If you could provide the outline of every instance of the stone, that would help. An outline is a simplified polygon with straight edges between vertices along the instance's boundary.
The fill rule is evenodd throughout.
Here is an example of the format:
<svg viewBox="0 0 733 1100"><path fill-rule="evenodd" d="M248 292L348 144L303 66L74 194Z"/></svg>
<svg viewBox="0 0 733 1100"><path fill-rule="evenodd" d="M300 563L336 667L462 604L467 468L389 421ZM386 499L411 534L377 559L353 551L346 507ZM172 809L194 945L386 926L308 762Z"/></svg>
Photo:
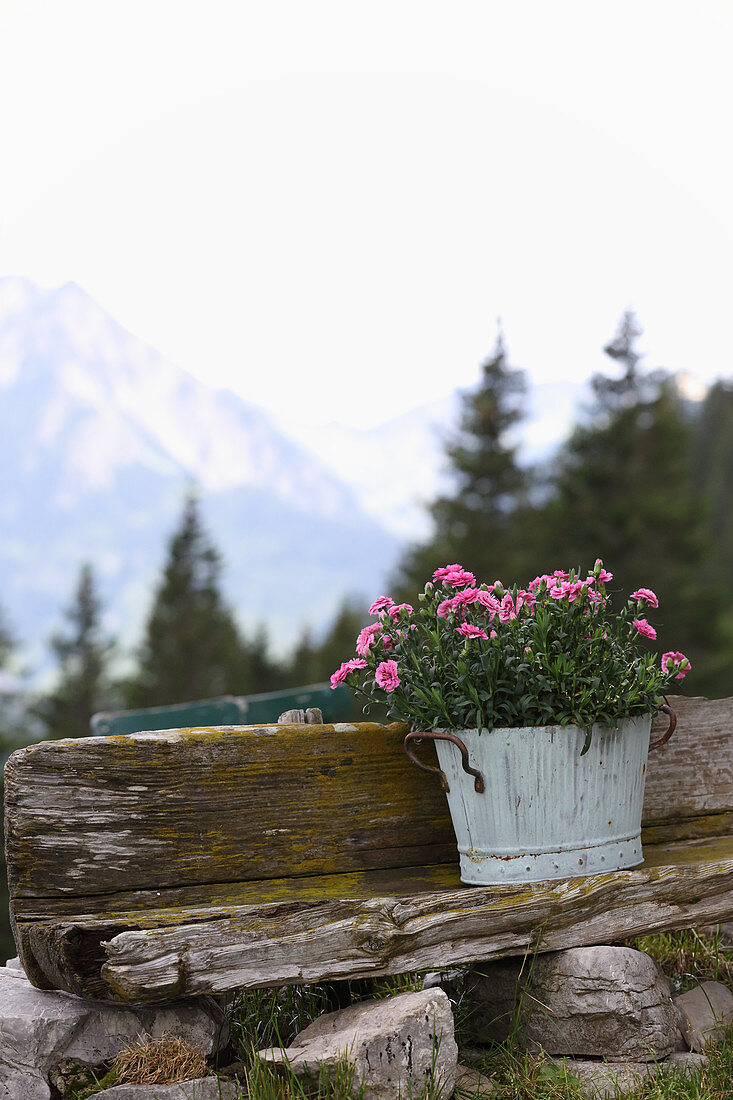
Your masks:
<svg viewBox="0 0 733 1100"><path fill-rule="evenodd" d="M47 1076L49 1082L58 1093L62 1100L69 1096L73 1096L85 1089L98 1083L101 1073L95 1072L95 1068L77 1059L65 1059L49 1069Z"/></svg>
<svg viewBox="0 0 733 1100"><path fill-rule="evenodd" d="M666 1057L677 1048L679 1037L678 1022L668 983L653 960L644 953L625 947L593 946L538 955L532 960L504 960L495 964L486 964L472 973L467 988L472 1036L479 1041L504 1041L516 1025L520 1044L529 1049L576 1058L604 1056L612 1061L653 1061Z"/></svg>
<svg viewBox="0 0 733 1100"><path fill-rule="evenodd" d="M461 968L450 968L440 971L429 971L424 974L423 979L423 989L441 987L450 996L459 989L467 973L467 967Z"/></svg>
<svg viewBox="0 0 733 1100"><path fill-rule="evenodd" d="M552 1063L580 1082L582 1093L593 1100L610 1097L615 1098L619 1092L634 1089L642 1082L656 1073L656 1064L644 1062L622 1062L612 1063L597 1061L570 1059L561 1059Z"/></svg>
<svg viewBox="0 0 733 1100"><path fill-rule="evenodd" d="M138 1085L120 1084L94 1094L92 1100L240 1100L245 1094L237 1084L212 1076L174 1084L164 1085Z"/></svg>
<svg viewBox="0 0 733 1100"><path fill-rule="evenodd" d="M165 1005L127 1007L82 999L64 992L39 990L32 986L22 970L6 967L0 970L0 1100L50 1100L48 1073L64 1061L72 1059L91 1065L98 1065L109 1061L126 1046L143 1036L156 1037L168 1032L186 1038L200 1047L206 1055L215 1051L226 1039L221 1010L210 998Z"/></svg>
<svg viewBox="0 0 733 1100"><path fill-rule="evenodd" d="M701 933L711 939L718 937L719 941L722 946L729 946L733 945L733 922L721 922L720 924L707 926L700 929Z"/></svg>
<svg viewBox="0 0 733 1100"><path fill-rule="evenodd" d="M680 1028L687 1044L692 1051L700 1052L704 1050L707 1044L721 1038L726 1025L733 1023L733 994L727 986L715 981L706 981L677 997L674 1002L679 1015Z"/></svg>
<svg viewBox="0 0 733 1100"><path fill-rule="evenodd" d="M616 1098L618 1091L626 1091L634 1088L646 1080L652 1079L659 1074L676 1073L682 1075L689 1075L700 1072L709 1060L703 1056L688 1052L684 1054L674 1054L668 1059L657 1063L636 1061L620 1062L613 1063L600 1061L568 1059L550 1059L551 1064L563 1069L578 1080L585 1095L595 1100L608 1097Z"/></svg>
<svg viewBox="0 0 733 1100"><path fill-rule="evenodd" d="M523 979L531 964L519 956L485 963L472 967L464 981L462 1007L465 1017L466 1032L476 1041L483 1043L494 1042L504 1042L509 1036L514 1027L523 985Z"/></svg>
<svg viewBox="0 0 733 1100"><path fill-rule="evenodd" d="M458 1064L456 1068L454 1094L457 1100L482 1100L482 1098L496 1096L496 1085L489 1077L473 1068Z"/></svg>
<svg viewBox="0 0 733 1100"><path fill-rule="evenodd" d="M258 1052L263 1061L276 1065L288 1064L296 1076L317 1082L321 1066L330 1071L345 1058L354 1068L352 1091L356 1097L363 1084L370 1100L394 1100L399 1091L403 1095L419 1095L431 1081L446 1097L453 1093L457 1060L453 1018L449 998L440 988L434 988L415 993L399 994L385 999L366 1001L319 1017L297 1036L289 1048L272 1048Z"/></svg>

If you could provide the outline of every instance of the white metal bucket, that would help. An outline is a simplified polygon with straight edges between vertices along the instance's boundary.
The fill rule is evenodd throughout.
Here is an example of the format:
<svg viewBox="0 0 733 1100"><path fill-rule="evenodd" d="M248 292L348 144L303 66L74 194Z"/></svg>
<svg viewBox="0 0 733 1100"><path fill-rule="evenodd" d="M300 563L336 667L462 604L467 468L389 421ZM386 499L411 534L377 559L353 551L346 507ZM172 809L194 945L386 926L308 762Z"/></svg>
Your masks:
<svg viewBox="0 0 733 1100"><path fill-rule="evenodd" d="M642 863L641 820L651 721L650 715L621 720L616 728L595 725L589 751L580 756L587 732L576 726L559 726L453 731L466 745L471 767L480 772L486 786L483 794L474 790L474 778L463 770L460 750L449 741L435 739L438 759L450 787L447 797L458 844L462 881L474 885L565 878L636 866Z"/></svg>

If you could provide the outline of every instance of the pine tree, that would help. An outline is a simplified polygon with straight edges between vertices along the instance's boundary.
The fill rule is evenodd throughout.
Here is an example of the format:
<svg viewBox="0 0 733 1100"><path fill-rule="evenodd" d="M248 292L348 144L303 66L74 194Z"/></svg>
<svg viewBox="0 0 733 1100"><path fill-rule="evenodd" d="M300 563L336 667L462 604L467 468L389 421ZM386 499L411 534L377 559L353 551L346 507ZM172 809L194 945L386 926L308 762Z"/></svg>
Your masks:
<svg viewBox="0 0 733 1100"><path fill-rule="evenodd" d="M694 420L695 487L706 504L708 516L708 532L712 550L708 563L708 582L717 595L721 633L721 664L726 669L733 669L733 382L720 381L711 387ZM733 676L721 680L720 693L727 694L733 689Z"/></svg>
<svg viewBox="0 0 733 1100"><path fill-rule="evenodd" d="M126 690L130 706L165 705L251 690L253 686L245 683L247 662L243 641L231 611L225 604L220 587L222 567L220 556L202 526L196 497L192 493L186 499L181 520L169 542L167 559L147 623L143 642L139 652L139 671Z"/></svg>
<svg viewBox="0 0 733 1100"><path fill-rule="evenodd" d="M493 580L503 576L507 581L516 568L519 549L516 518L518 509L525 504L529 476L517 461L516 446L510 435L522 419L526 385L524 373L511 367L501 326L492 353L481 365L481 376L477 388L463 395L462 412L457 438L446 449L455 483L455 493L437 498L430 509L436 533L429 543L409 550L399 568L396 584L397 593L406 596L421 588L436 567L457 561L482 579Z"/></svg>
<svg viewBox="0 0 733 1100"><path fill-rule="evenodd" d="M720 674L715 602L706 580L706 510L692 482L692 433L673 379L662 371L644 373L638 368L641 357L635 344L642 333L634 315L627 311L605 352L623 367L620 377L597 375L592 379L594 401L589 422L575 429L557 465L554 494L544 513L544 530L531 571L544 572L575 565L588 569L599 556L614 574L614 587L627 595L640 586L654 589L660 600L659 647L684 651L690 657L695 673L690 686L695 692L716 691Z"/></svg>
<svg viewBox="0 0 733 1100"><path fill-rule="evenodd" d="M65 612L66 630L51 637L50 646L58 665L59 676L57 684L51 692L40 699L35 709L46 726L45 736L50 739L84 736L90 734L90 720L93 714L109 703L110 688L107 676L107 669L113 646L112 641L104 636L101 625L102 609L93 570L90 564L82 564L72 602Z"/></svg>

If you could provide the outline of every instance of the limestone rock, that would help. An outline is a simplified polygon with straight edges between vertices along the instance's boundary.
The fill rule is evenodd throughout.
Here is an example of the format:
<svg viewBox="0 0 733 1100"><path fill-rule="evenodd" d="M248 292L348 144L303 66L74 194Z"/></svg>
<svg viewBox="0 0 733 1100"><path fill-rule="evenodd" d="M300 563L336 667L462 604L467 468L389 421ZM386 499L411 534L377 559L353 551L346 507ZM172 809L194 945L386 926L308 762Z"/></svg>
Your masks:
<svg viewBox="0 0 733 1100"><path fill-rule="evenodd" d="M185 1082L167 1085L137 1085L121 1084L94 1094L93 1100L239 1100L244 1094L235 1084L211 1076Z"/></svg>
<svg viewBox="0 0 733 1100"><path fill-rule="evenodd" d="M318 1079L321 1065L330 1070L341 1060L347 1059L354 1068L353 1088L355 1096L363 1083L370 1100L393 1100L400 1090L403 1095L418 1095L432 1079L442 1086L444 1095L450 1096L454 1088L457 1054L452 1013L448 996L440 989L434 988L415 993L400 994L383 1000L368 1001L319 1017L298 1035L288 1049L274 1048L260 1052L260 1058L272 1064L288 1064L296 1075L312 1081Z"/></svg>
<svg viewBox="0 0 733 1100"><path fill-rule="evenodd" d="M48 1100L50 1093L47 1077L50 1069L68 1058L95 1065L111 1060L123 1047L143 1036L157 1037L167 1032L184 1037L197 1044L207 1054L215 1050L223 1036L221 1010L207 997L196 1002L129 1008L102 1002L90 1002L63 992L38 990L30 984L22 970L6 967L0 969L0 1100Z"/></svg>
<svg viewBox="0 0 733 1100"><path fill-rule="evenodd" d="M100 1073L95 1072L95 1068L77 1059L65 1059L48 1070L47 1078L50 1084L56 1089L62 1100L96 1084L100 1078Z"/></svg>
<svg viewBox="0 0 733 1100"><path fill-rule="evenodd" d="M547 1053L577 1058L602 1056L614 1061L651 1061L666 1057L676 1049L679 1036L677 1018L666 981L649 955L628 948L602 946L579 948L539 955L532 960L503 960L496 964L484 964L471 980L468 995L473 1013L473 1036L483 1041L505 1039L517 1019L521 1044L530 1049L544 1049Z"/></svg>
<svg viewBox="0 0 733 1100"><path fill-rule="evenodd" d="M460 1065L456 1067L454 1091L455 1100L482 1100L486 1097L493 1097L496 1093L496 1085L489 1077L473 1068Z"/></svg>
<svg viewBox="0 0 733 1100"><path fill-rule="evenodd" d="M674 1054L668 1059L659 1063L630 1061L613 1063L585 1060L561 1059L551 1060L554 1065L564 1068L566 1072L579 1080L584 1094L593 1100L600 1100L607 1097L617 1098L617 1090L631 1090L645 1080L653 1078L659 1074L676 1073L682 1075L697 1073L707 1064L707 1059L700 1055L687 1053L683 1054Z"/></svg>
<svg viewBox="0 0 733 1100"><path fill-rule="evenodd" d="M704 1050L707 1044L720 1038L726 1026L733 1022L733 994L727 986L715 981L706 981L676 998L675 1005L679 1013L680 1025L684 1037L691 1050L699 1052Z"/></svg>
<svg viewBox="0 0 733 1100"><path fill-rule="evenodd" d="M570 1059L562 1059L554 1063L580 1082L582 1093L593 1100L610 1097L615 1098L619 1091L631 1090L656 1073L656 1064L643 1062L619 1062L615 1063Z"/></svg>

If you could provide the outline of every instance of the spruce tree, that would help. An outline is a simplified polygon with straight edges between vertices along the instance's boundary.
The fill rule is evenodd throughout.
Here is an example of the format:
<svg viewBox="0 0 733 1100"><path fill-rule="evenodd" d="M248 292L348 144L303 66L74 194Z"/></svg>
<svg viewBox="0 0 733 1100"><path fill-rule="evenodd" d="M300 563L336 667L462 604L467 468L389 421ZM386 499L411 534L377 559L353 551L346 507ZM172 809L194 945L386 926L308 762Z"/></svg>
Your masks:
<svg viewBox="0 0 733 1100"><path fill-rule="evenodd" d="M407 596L423 586L438 566L458 562L484 580L504 579L509 584L518 563L517 512L525 503L529 477L518 463L512 432L524 417L523 405L526 394L525 374L511 366L503 334L500 326L494 349L482 364L479 386L463 395L461 417L457 436L446 449L456 491L440 497L430 507L435 533L429 543L410 549L399 566L396 584L397 594Z"/></svg>
<svg viewBox="0 0 733 1100"><path fill-rule="evenodd" d="M139 671L127 688L128 703L132 706L165 705L257 689L245 682L247 661L242 639L232 612L226 605L220 588L222 565L220 556L203 527L196 498L190 493L185 502L181 520L169 542L167 558L148 619L139 656Z"/></svg>
<svg viewBox="0 0 733 1100"><path fill-rule="evenodd" d="M107 669L113 646L113 642L103 634L101 622L102 610L92 566L84 563L80 569L72 601L65 613L66 629L51 637L50 646L58 666L58 682L53 690L41 698L35 709L46 726L46 738L81 737L90 734L90 719L93 714L109 703L110 688L107 676Z"/></svg>
<svg viewBox="0 0 733 1100"><path fill-rule="evenodd" d="M695 692L716 691L719 685L719 641L714 600L706 578L707 537L705 507L693 483L692 433L673 379L662 371L641 372L637 341L642 332L633 313L626 312L605 352L622 367L620 376L598 374L591 380L594 400L588 422L576 428L558 461L553 497L544 512L543 532L531 570L539 572L576 565L589 569L599 556L614 574L613 587L627 594L640 587L652 588L660 599L659 647L684 651L691 659L695 674L690 686Z"/></svg>

